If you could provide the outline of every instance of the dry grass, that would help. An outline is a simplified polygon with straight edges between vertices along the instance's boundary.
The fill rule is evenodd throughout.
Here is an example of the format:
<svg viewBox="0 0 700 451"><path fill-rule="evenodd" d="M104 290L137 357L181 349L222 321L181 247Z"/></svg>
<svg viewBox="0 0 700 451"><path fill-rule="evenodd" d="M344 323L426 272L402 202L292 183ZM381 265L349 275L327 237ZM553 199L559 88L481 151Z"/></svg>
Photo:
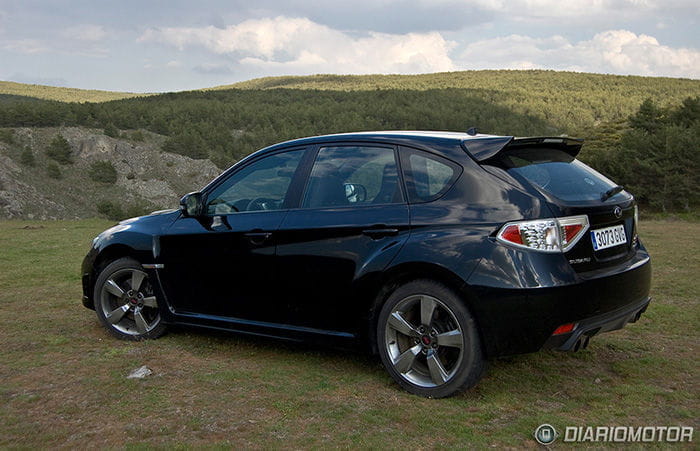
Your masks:
<svg viewBox="0 0 700 451"><path fill-rule="evenodd" d="M156 341L128 343L115 340L100 327L94 314L80 305L79 263L93 236L108 225L104 220L46 222L2 221L0 229L0 447L44 448L169 446L322 447L387 447L396 448L536 446L531 436L536 426L547 421L556 427L608 425L698 425L698 329L699 223L652 221L642 223L642 234L654 258L654 302L642 320L621 331L595 338L588 350L578 354L543 353L496 360L479 386L465 394L446 400L426 400L400 391L375 359L367 356L194 329L177 330ZM126 380L125 375L140 365L148 365L155 373L144 380Z"/></svg>

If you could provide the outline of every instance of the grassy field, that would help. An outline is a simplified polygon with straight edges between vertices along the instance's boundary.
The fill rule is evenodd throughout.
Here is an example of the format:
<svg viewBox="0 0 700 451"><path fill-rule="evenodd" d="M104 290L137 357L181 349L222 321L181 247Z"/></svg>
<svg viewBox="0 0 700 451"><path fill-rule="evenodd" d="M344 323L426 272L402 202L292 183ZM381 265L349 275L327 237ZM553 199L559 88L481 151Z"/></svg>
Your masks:
<svg viewBox="0 0 700 451"><path fill-rule="evenodd" d="M624 425L683 425L698 428L699 404L698 346L700 251L700 223L680 221L646 221L641 224L642 236L654 258L653 303L642 319L624 330L594 338L586 351L570 354L548 352L495 360L481 384L465 394L445 400L425 400L400 391L374 357L199 330L177 330L156 341L129 343L113 339L99 324L93 312L81 307L79 264L93 237L110 224L101 220L46 222L0 221L0 447L45 448L169 446L320 447L382 447L399 448L536 446L531 434L544 421L563 431L564 426ZM126 380L128 372L145 364L155 372L144 380Z"/></svg>

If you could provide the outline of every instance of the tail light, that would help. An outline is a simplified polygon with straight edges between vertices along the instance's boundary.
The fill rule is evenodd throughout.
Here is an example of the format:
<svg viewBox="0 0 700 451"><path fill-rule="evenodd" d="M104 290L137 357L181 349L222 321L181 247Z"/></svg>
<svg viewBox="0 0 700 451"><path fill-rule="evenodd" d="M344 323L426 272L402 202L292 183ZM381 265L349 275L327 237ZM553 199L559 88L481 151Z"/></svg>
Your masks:
<svg viewBox="0 0 700 451"><path fill-rule="evenodd" d="M576 325L575 323L566 323L556 328L552 335L560 335L568 333L574 330Z"/></svg>
<svg viewBox="0 0 700 451"><path fill-rule="evenodd" d="M498 241L519 247L545 252L566 252L577 243L589 228L589 223L587 215L558 218L553 218L530 221L511 222L504 225L497 234Z"/></svg>
<svg viewBox="0 0 700 451"><path fill-rule="evenodd" d="M635 203L634 210L634 218L633 231L632 246L636 248L638 244L638 222L639 218L638 213L638 207Z"/></svg>

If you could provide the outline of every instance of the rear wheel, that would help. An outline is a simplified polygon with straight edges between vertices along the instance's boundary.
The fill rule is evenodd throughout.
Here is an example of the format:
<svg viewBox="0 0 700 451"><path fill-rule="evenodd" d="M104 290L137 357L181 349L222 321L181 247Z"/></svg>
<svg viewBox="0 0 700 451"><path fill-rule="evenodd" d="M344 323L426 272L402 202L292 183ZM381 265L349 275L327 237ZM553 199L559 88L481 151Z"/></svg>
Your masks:
<svg viewBox="0 0 700 451"><path fill-rule="evenodd" d="M412 393L427 397L438 398L450 396L475 385L482 376L484 365L478 333L475 322L462 301L454 292L444 285L431 280L416 280L399 287L389 297L383 306L379 316L377 328L377 342L381 360L389 373L403 388Z"/></svg>
<svg viewBox="0 0 700 451"><path fill-rule="evenodd" d="M95 308L98 318L111 333L119 338L133 340L159 337L164 333L166 328L161 319L158 306L158 302L147 274L136 260L129 258L121 258L107 265L100 273L96 282L94 292Z"/></svg>

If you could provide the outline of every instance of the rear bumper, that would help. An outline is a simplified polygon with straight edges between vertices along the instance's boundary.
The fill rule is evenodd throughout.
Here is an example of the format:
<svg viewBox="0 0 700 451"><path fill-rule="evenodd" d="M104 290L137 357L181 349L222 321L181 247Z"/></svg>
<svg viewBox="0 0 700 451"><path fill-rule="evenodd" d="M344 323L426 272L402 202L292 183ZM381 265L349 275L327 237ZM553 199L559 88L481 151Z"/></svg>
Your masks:
<svg viewBox="0 0 700 451"><path fill-rule="evenodd" d="M648 297L639 303L621 308L604 314L588 318L577 323L575 327L571 332L559 335L553 335L547 340L543 346L544 349L554 349L560 351L576 351L580 348L585 348L590 338L599 333L612 331L622 329L628 323L635 323L646 310L649 304L651 299Z"/></svg>
<svg viewBox="0 0 700 451"><path fill-rule="evenodd" d="M510 289L487 287L473 287L478 302L471 306L479 324L486 356L493 357L534 352L545 349L573 350L592 335L622 328L629 322L634 322L646 309L650 301L651 263L647 252L641 249L635 257L619 267L578 275L574 283L551 287ZM567 334L553 335L558 326L575 322L575 328Z"/></svg>

